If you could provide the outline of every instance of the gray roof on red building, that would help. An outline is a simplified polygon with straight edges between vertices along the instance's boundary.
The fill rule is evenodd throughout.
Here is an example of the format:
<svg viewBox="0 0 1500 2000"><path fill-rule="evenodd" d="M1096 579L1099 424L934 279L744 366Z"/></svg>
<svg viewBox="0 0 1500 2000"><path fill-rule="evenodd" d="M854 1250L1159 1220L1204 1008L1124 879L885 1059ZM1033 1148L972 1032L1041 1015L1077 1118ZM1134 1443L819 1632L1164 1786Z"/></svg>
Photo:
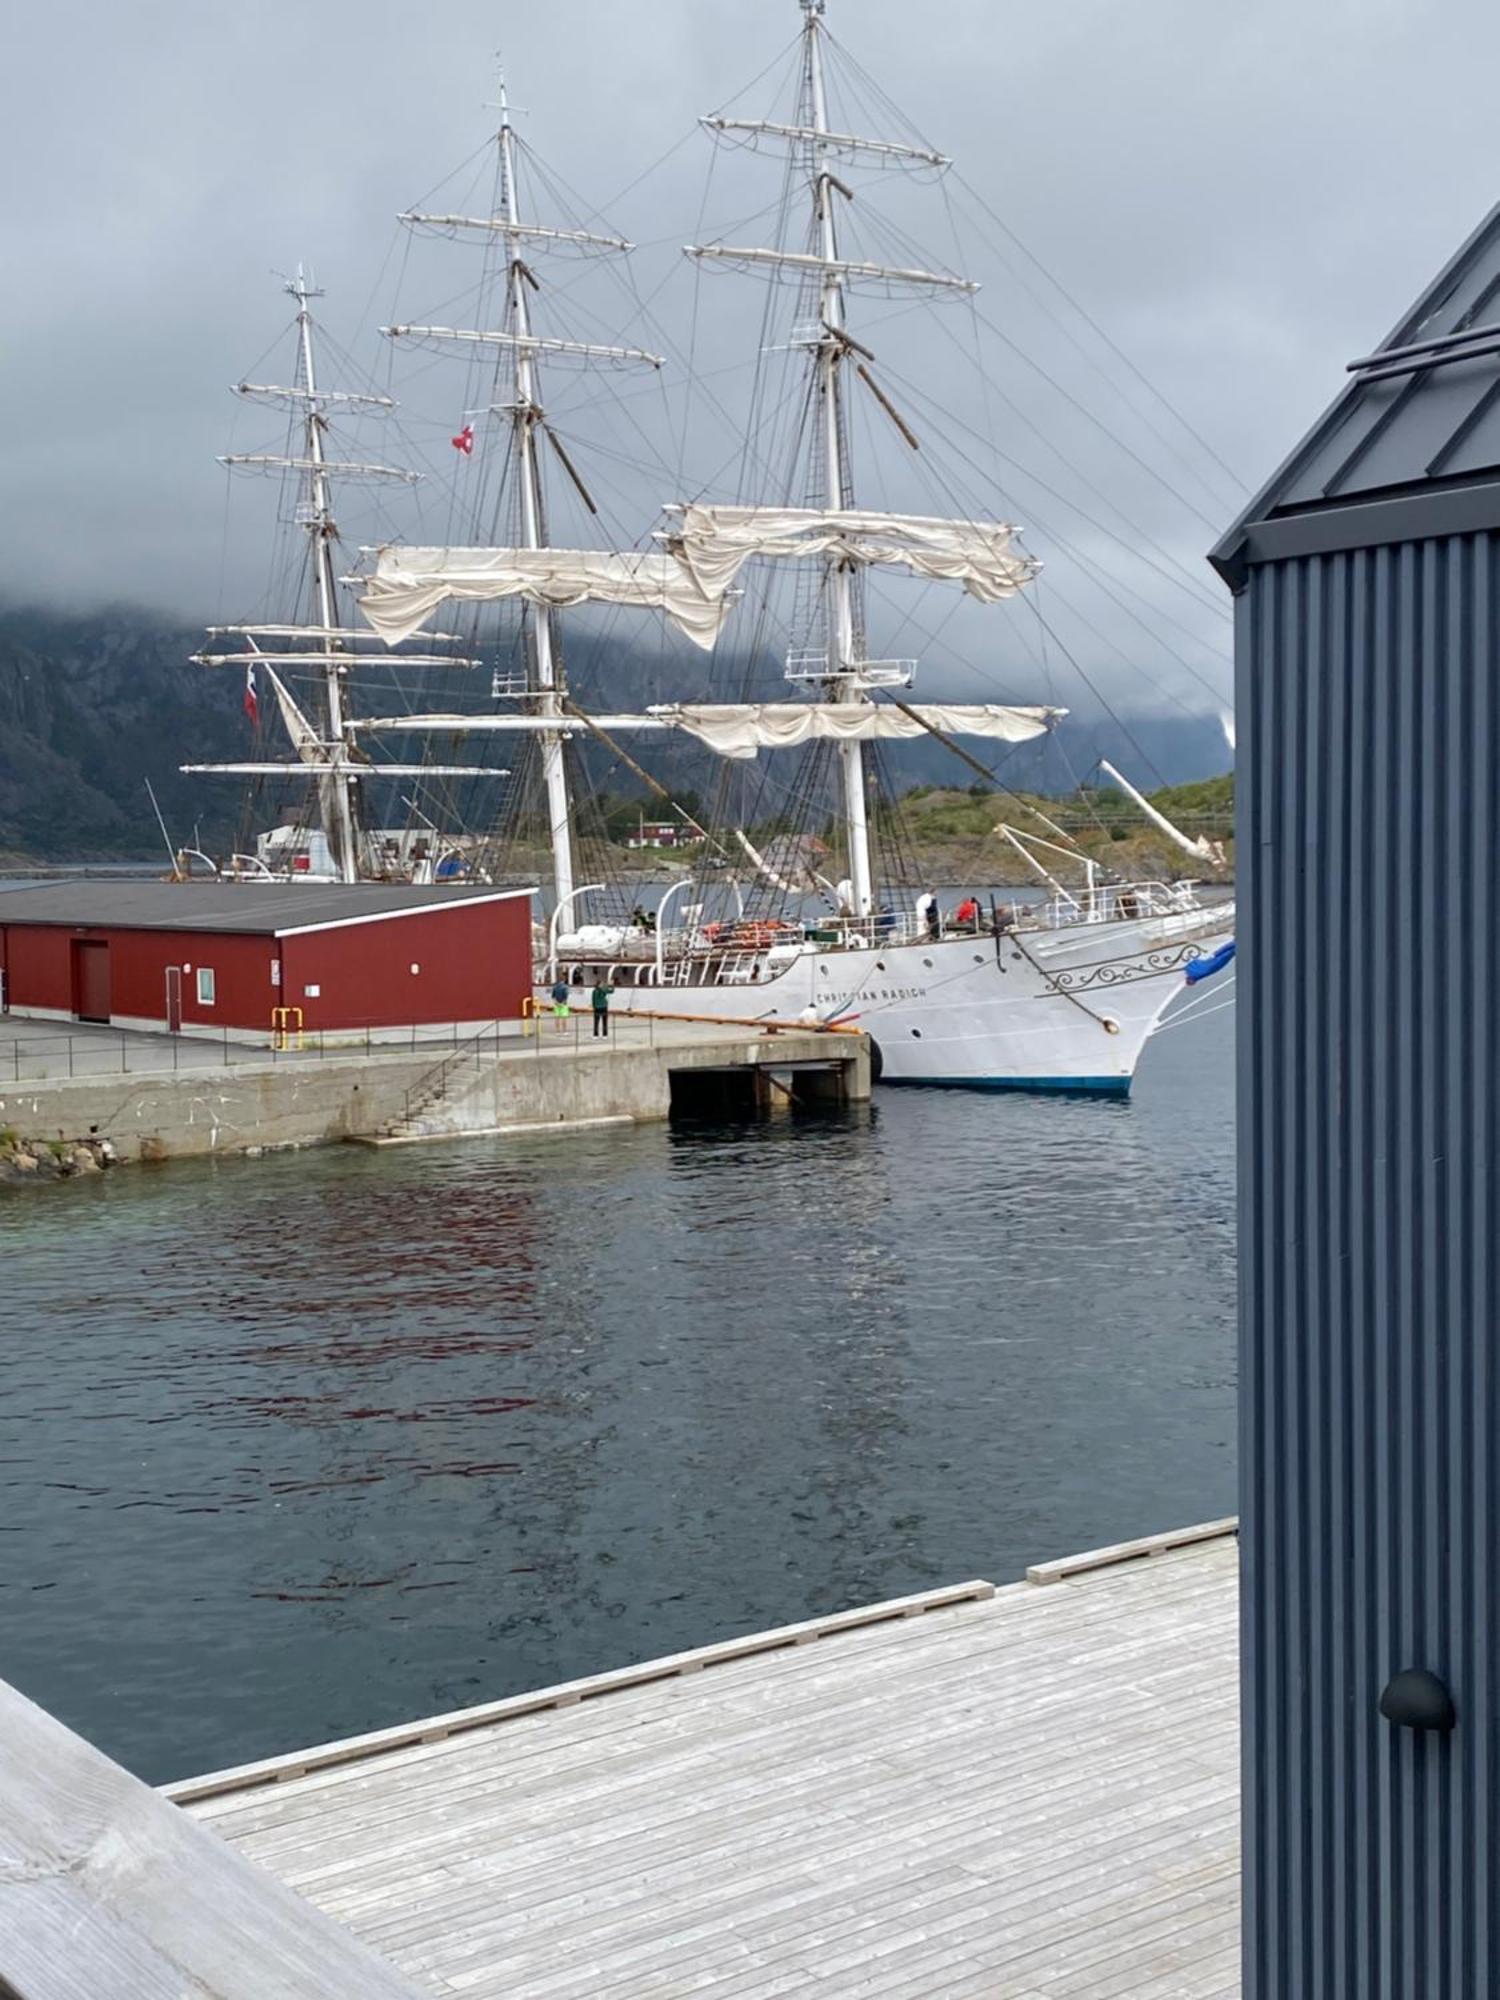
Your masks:
<svg viewBox="0 0 1500 2000"><path fill-rule="evenodd" d="M184 881L92 879L0 886L0 924L57 925L79 928L144 929L276 936L319 927L387 919L470 904L529 897L533 891L474 885L415 887L409 885L242 882L207 879Z"/></svg>

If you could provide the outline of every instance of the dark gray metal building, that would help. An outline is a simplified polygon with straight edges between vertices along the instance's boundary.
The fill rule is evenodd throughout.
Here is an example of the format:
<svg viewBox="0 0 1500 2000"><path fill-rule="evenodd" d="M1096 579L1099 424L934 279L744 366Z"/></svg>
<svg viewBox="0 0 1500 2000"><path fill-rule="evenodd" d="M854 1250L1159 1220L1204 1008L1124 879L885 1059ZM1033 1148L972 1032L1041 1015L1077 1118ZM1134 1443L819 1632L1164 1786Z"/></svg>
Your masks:
<svg viewBox="0 0 1500 2000"><path fill-rule="evenodd" d="M1255 2000L1468 2000L1500 1992L1500 1224L1494 1178L1500 1099L1500 209L1494 211L1376 352L1353 364L1347 387L1212 554L1237 603L1243 1652L1246 1995Z"/></svg>

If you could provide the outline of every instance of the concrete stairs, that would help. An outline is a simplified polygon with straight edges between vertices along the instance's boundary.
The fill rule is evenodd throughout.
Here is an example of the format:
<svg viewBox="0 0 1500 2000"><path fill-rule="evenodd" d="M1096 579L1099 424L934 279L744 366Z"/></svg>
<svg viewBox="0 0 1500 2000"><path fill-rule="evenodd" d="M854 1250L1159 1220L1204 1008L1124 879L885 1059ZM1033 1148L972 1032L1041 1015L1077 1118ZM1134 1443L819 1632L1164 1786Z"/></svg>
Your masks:
<svg viewBox="0 0 1500 2000"><path fill-rule="evenodd" d="M440 1115L443 1106L465 1097L481 1083L497 1055L500 1028L498 1023L466 1042L407 1091L403 1114L385 1125L377 1136L386 1142L397 1143L448 1134L451 1127Z"/></svg>

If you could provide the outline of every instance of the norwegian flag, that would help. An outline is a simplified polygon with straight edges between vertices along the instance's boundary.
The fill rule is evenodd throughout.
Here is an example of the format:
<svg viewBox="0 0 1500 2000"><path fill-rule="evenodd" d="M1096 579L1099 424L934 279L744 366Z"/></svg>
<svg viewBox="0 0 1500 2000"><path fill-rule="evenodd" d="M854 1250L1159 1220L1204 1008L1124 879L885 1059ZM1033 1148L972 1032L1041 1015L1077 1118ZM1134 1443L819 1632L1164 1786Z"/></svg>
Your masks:
<svg viewBox="0 0 1500 2000"><path fill-rule="evenodd" d="M452 437L450 441L454 448L466 456L472 455L474 448L474 430L471 423L466 423L458 434Z"/></svg>
<svg viewBox="0 0 1500 2000"><path fill-rule="evenodd" d="M248 664L243 696L243 706L244 712L253 727L258 727L259 716L258 695L254 664Z"/></svg>

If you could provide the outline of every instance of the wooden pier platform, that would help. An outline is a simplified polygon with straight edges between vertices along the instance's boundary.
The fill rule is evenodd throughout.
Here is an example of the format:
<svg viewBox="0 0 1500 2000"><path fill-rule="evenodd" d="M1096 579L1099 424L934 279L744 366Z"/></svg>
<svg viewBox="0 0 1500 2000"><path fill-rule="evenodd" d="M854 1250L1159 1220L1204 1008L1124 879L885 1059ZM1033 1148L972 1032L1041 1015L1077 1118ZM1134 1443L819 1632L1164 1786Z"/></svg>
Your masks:
<svg viewBox="0 0 1500 2000"><path fill-rule="evenodd" d="M1238 1992L1237 1546L1231 1521L1040 1567L1018 1586L967 1585L720 1646L167 1788L189 1813L353 1932L421 1993L495 2000L583 2000L710 1993L718 2000L794 1995L891 2000L1231 2000Z"/></svg>

